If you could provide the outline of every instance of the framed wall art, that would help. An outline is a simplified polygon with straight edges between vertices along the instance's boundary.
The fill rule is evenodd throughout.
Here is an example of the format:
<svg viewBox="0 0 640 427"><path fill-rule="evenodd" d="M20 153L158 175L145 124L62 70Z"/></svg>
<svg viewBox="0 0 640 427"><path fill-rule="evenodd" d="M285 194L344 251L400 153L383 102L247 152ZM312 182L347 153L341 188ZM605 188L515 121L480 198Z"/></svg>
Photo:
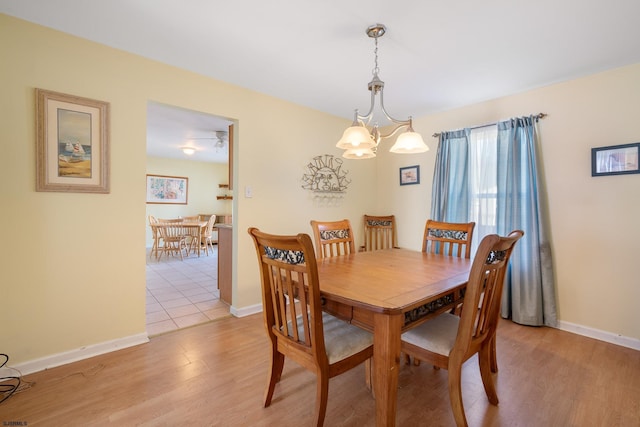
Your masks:
<svg viewBox="0 0 640 427"><path fill-rule="evenodd" d="M640 173L640 165L639 161L640 143L627 144L592 148L591 158L592 170L592 176L616 175L629 174L635 174Z"/></svg>
<svg viewBox="0 0 640 427"><path fill-rule="evenodd" d="M36 89L36 191L95 193L109 193L109 103L40 89Z"/></svg>
<svg viewBox="0 0 640 427"><path fill-rule="evenodd" d="M403 167L399 169L400 185L405 185L420 184L420 169L419 165L414 165L416 166Z"/></svg>
<svg viewBox="0 0 640 427"><path fill-rule="evenodd" d="M146 202L150 204L187 204L188 200L188 177L182 177L155 175L146 174Z"/></svg>

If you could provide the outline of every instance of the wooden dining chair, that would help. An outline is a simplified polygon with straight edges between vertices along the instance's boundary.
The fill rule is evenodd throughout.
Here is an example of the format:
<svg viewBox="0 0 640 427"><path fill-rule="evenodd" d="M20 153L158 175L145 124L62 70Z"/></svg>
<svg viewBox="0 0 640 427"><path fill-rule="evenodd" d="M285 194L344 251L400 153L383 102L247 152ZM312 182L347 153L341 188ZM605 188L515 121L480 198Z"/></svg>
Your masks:
<svg viewBox="0 0 640 427"><path fill-rule="evenodd" d="M425 226L422 243L422 252L439 254L441 255L462 257L470 259L471 247L475 222L463 223L453 223L437 221L428 219ZM451 311L458 315L462 308L460 304ZM406 363L410 364L410 359L409 355L405 355ZM416 366L420 364L419 359L413 359Z"/></svg>
<svg viewBox="0 0 640 427"><path fill-rule="evenodd" d="M429 219L426 223L423 238L422 252L434 253L451 256L470 258L472 238L475 226L475 222L463 223L452 223L436 221Z"/></svg>
<svg viewBox="0 0 640 427"><path fill-rule="evenodd" d="M161 244L161 239L160 232L157 226L158 221L156 217L152 215L149 215L148 218L149 225L151 229L152 233L153 241L153 245L149 255L150 259L154 254L157 260L159 256L159 251Z"/></svg>
<svg viewBox="0 0 640 427"><path fill-rule="evenodd" d="M214 231L213 230L216 219L216 215L211 215L208 220L203 235L204 242L205 248L205 252L208 257L209 253L209 249L210 247L213 253L213 240L214 242L213 235Z"/></svg>
<svg viewBox="0 0 640 427"><path fill-rule="evenodd" d="M517 229L504 238L494 234L486 236L481 242L473 261L464 297L464 302L460 317L450 313L444 313L402 334L401 351L439 367L448 370L448 385L450 401L457 426L467 426L462 398L461 381L462 364L477 352L482 381L489 401L493 406L499 403L492 377L491 366L491 353L496 333L503 287L509 259L516 243L525 233Z"/></svg>
<svg viewBox="0 0 640 427"><path fill-rule="evenodd" d="M365 251L369 251L383 249L397 248L396 224L394 215L381 216L365 215L364 216L364 246L361 248Z"/></svg>
<svg viewBox="0 0 640 427"><path fill-rule="evenodd" d="M197 251L200 257L200 251L198 246L201 242L202 229L193 227L189 227L184 230L188 232L187 243L188 248L187 253L189 254L193 251ZM184 216L179 218L184 222L191 223L196 223L200 221L200 215L191 215L189 216Z"/></svg>
<svg viewBox="0 0 640 427"><path fill-rule="evenodd" d="M373 357L373 337L371 333L343 321L322 311L316 258L310 236L302 233L294 236L278 236L265 233L255 228L249 228L248 232L255 245L261 276L263 312L265 326L271 345L271 364L264 400L265 408L271 404L276 384L280 381L285 358L290 358L317 375L315 414L315 426L323 426L327 405L329 379L353 368ZM301 405L308 400L304 397L290 396Z"/></svg>
<svg viewBox="0 0 640 427"><path fill-rule="evenodd" d="M179 255L181 260L183 260L183 251L188 254L187 238L189 237L189 232L182 225L183 219L162 219L157 221L160 223L158 229L163 242L161 249L160 255L160 259L163 253L167 255Z"/></svg>
<svg viewBox="0 0 640 427"><path fill-rule="evenodd" d="M319 259L336 256L350 254L355 252L354 234L349 219L345 219L338 221L321 221L311 220L310 222L314 234L316 253Z"/></svg>

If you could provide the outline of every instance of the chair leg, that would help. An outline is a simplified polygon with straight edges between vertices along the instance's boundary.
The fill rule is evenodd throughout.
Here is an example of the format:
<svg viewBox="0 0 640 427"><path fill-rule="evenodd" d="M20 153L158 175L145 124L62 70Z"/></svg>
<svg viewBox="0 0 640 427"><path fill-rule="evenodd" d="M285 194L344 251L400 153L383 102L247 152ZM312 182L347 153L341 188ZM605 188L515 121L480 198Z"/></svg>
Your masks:
<svg viewBox="0 0 640 427"><path fill-rule="evenodd" d="M264 403L264 407L268 407L271 403L275 388L276 384L280 381L281 374L284 366L284 355L280 353L274 348L272 350L272 361L270 370L269 375L269 380L265 394Z"/></svg>
<svg viewBox="0 0 640 427"><path fill-rule="evenodd" d="M373 371L374 367L373 362L373 358L370 358L365 361L365 382L367 390L371 393L372 396L375 400L375 391L373 385Z"/></svg>
<svg viewBox="0 0 640 427"><path fill-rule="evenodd" d="M492 405L497 405L499 402L492 375L491 368L491 360L492 346L490 341L487 345L483 346L478 353L479 366L484 388L489 401Z"/></svg>
<svg viewBox="0 0 640 427"><path fill-rule="evenodd" d="M405 354L405 364L407 365L411 365L411 357L409 354ZM420 359L419 359L414 356L413 363L414 366L419 366L420 364ZM436 368L435 365L434 368Z"/></svg>
<svg viewBox="0 0 640 427"><path fill-rule="evenodd" d="M326 373L318 372L317 379L317 394L316 399L315 420L314 424L318 427L323 427L324 422L328 400L328 391L329 379Z"/></svg>
<svg viewBox="0 0 640 427"><path fill-rule="evenodd" d="M450 400L454 417L458 427L468 427L464 411L461 388L461 365L452 367L451 365L448 370L448 384Z"/></svg>
<svg viewBox="0 0 640 427"><path fill-rule="evenodd" d="M496 350L496 336L494 335L491 340L490 343L490 351L491 355L490 358L491 364L491 372L493 373L497 373L498 371L497 359Z"/></svg>

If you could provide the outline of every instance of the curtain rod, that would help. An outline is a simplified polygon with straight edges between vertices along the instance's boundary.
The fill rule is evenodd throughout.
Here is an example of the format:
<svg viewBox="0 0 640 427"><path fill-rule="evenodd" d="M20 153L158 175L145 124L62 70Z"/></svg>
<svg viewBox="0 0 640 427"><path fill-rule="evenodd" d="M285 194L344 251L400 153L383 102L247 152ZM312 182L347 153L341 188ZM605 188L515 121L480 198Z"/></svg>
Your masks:
<svg viewBox="0 0 640 427"><path fill-rule="evenodd" d="M486 124L469 127L468 129L476 129L489 126L495 125L499 123L500 122L495 122L491 123ZM539 114L533 116L537 119L542 119L546 117L548 115L545 113L537 113ZM442 134L440 133L435 133L431 136L434 137L438 137Z"/></svg>

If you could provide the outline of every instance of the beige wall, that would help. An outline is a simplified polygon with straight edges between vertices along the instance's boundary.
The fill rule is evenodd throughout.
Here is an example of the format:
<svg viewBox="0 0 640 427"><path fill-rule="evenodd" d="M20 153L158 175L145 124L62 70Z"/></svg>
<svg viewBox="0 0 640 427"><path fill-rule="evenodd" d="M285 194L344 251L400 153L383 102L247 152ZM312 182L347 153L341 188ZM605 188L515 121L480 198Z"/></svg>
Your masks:
<svg viewBox="0 0 640 427"><path fill-rule="evenodd" d="M145 177L147 170L146 143L146 113L149 100L229 118L235 122L235 187L241 190L247 185L253 186L253 198L235 197L232 204L235 226L234 305L239 309L260 304L259 279L254 249L245 229L252 225L274 232L310 232L310 218L338 219L346 217L355 222L373 199L374 164L365 162L348 166L353 183L339 205L319 205L301 186L305 167L315 155L341 153L334 146L348 121L158 63L0 14L0 90L0 139L3 145L3 166L0 170L2 204L0 228L5 244L1 245L0 318L0 343L14 366L43 359L53 362L87 355L80 350L98 346L97 353L145 338L145 262L146 228ZM111 194L46 193L35 192L35 87L110 102L111 112Z"/></svg>
<svg viewBox="0 0 640 427"><path fill-rule="evenodd" d="M416 249L428 214L436 141L427 137L432 133L542 111L550 115L540 123L545 176L549 184L550 220L558 286L559 318L564 321L640 340L640 320L633 305L640 299L635 265L639 230L639 175L590 178L590 147L638 141L639 130L640 66L629 67L415 120L415 126L431 146L431 151L421 155L380 155L376 161L345 161L351 183L344 198L326 205L301 188L305 166L318 154L342 154L334 146L348 121L21 21L0 14L0 88L0 136L3 146L0 228L5 244L1 245L0 318L0 342L14 365L41 359L69 360L77 350L102 344L104 349L116 348L128 338L145 336L145 260L146 230L145 175L147 171L146 144L146 107L149 100L225 117L236 122L234 178L234 307L240 310L260 304L259 281L254 249L245 229L251 226L278 233L310 232L309 219L351 219L360 237L362 213L395 213L400 219L399 243ZM35 133L34 87L106 101L111 103L111 194L35 193ZM421 164L422 185L398 187L398 166ZM253 198L244 198L245 185L253 188Z"/></svg>
<svg viewBox="0 0 640 427"><path fill-rule="evenodd" d="M549 221L557 284L558 316L562 327L579 331L575 325L635 339L637 347L640 336L640 311L634 307L640 300L640 281L637 268L640 245L640 174L621 176L591 177L591 147L640 142L640 64L607 72L414 120L416 130L422 133L431 149L427 154L406 158L386 153L380 157L377 168L381 210L392 212L400 217L399 245L419 249L421 236L417 231L429 215L433 169L437 147L437 139L429 137L432 133L488 123L507 118L544 112L549 116L539 122L543 171L547 186ZM397 167L420 163L422 175L421 186L398 187ZM406 209L409 198L414 202L411 208Z"/></svg>
<svg viewBox="0 0 640 427"><path fill-rule="evenodd" d="M227 190L219 188L219 184L228 184L228 164L201 162L188 160L148 157L147 162L146 174L177 176L188 178L188 193L187 204L146 204L146 216L152 215L158 218L174 218L202 214L231 214L231 200L217 200L215 196L226 194ZM152 247L153 239L150 227L147 227L146 240L146 247Z"/></svg>

